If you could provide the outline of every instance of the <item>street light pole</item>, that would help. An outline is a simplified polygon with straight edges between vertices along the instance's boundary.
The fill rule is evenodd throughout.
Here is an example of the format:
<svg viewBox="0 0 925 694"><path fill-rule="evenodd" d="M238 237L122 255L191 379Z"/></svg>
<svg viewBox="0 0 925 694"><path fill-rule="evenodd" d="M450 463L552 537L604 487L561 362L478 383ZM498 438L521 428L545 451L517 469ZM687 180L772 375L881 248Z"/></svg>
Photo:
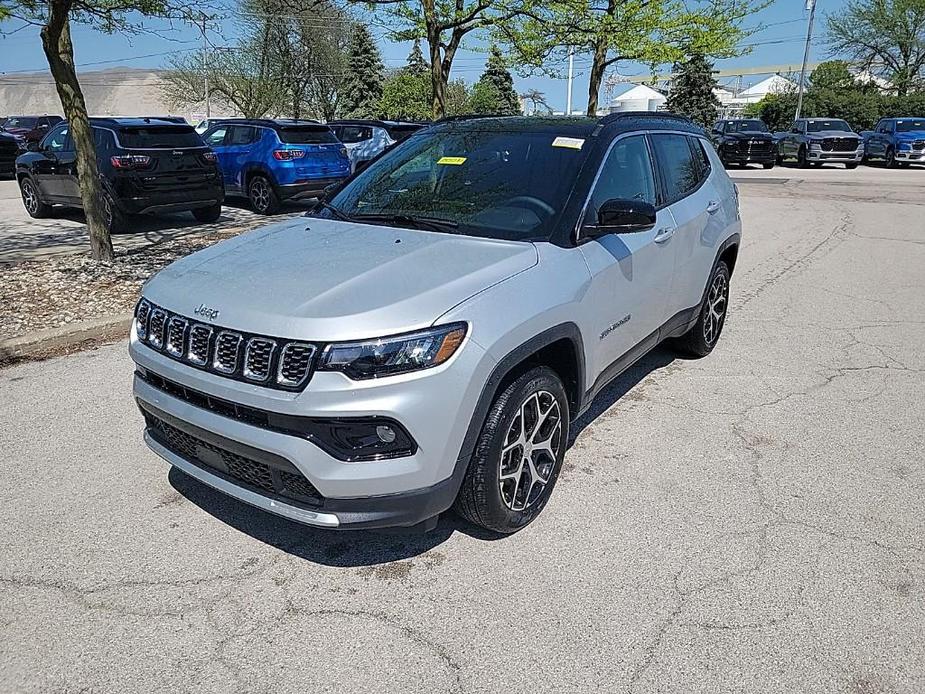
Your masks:
<svg viewBox="0 0 925 694"><path fill-rule="evenodd" d="M568 69L567 92L567 97L566 116L570 116L572 112L572 93L574 70L573 71L574 55L574 47L570 47L568 55Z"/></svg>
<svg viewBox="0 0 925 694"><path fill-rule="evenodd" d="M795 119L799 119L801 115L803 99L805 87L805 76L809 54L813 28L816 4L816 0L807 0L806 7L810 11L807 32L799 83L798 101L795 115Z"/></svg>
<svg viewBox="0 0 925 694"><path fill-rule="evenodd" d="M206 26L206 16L204 12L201 15L201 22L200 26L202 38L202 61L204 81L205 107L205 116L206 120L210 119L211 112L210 105L210 91L208 69L208 62Z"/></svg>

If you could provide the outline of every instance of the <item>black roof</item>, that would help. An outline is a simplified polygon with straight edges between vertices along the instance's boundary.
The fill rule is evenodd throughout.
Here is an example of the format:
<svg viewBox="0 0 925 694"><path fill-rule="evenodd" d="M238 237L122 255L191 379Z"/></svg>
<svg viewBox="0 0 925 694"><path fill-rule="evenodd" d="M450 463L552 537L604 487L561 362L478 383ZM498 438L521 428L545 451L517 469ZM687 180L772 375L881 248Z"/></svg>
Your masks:
<svg viewBox="0 0 925 694"><path fill-rule="evenodd" d="M223 118L221 119L210 119L210 124L214 124L226 122L232 122L236 124L250 125L274 128L280 128L301 127L307 125L325 127L325 125L314 119L268 119L258 118L254 119L240 118Z"/></svg>
<svg viewBox="0 0 925 694"><path fill-rule="evenodd" d="M105 126L112 128L125 127L143 127L152 125L169 126L181 126L192 127L183 119L176 118L152 117L90 117L90 125Z"/></svg>
<svg viewBox="0 0 925 694"><path fill-rule="evenodd" d="M579 137L588 137L596 134L599 129L605 127L621 132L641 130L673 130L698 134L705 134L702 129L684 116L663 112L634 111L613 113L599 118L583 116L460 116L444 118L431 127L449 130L465 129L469 130L535 132L554 132L558 134L568 134Z"/></svg>
<svg viewBox="0 0 925 694"><path fill-rule="evenodd" d="M409 125L423 127L430 123L423 122L402 120L355 119L346 118L333 120L327 122L328 125L368 125L381 127L386 129L391 127L400 126L405 126Z"/></svg>

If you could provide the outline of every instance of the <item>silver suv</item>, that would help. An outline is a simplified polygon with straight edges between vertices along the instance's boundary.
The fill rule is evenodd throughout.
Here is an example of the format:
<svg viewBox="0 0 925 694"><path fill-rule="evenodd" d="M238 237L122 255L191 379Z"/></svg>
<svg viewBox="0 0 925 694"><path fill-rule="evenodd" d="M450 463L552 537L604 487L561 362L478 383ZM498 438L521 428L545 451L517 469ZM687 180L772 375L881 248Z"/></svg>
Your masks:
<svg viewBox="0 0 925 694"><path fill-rule="evenodd" d="M131 334L130 351L135 363L134 394L146 421L145 440L160 457L202 482L254 506L307 524L333 528L435 525L437 515L453 506L466 519L499 533L515 532L537 518L553 491L569 441L569 426L607 383L668 337L687 353L703 357L713 349L723 328L741 228L736 190L704 133L685 119L669 115L623 113L601 118L490 118L447 120L414 135L346 182L306 217L261 228L186 257L158 273L144 288Z"/></svg>

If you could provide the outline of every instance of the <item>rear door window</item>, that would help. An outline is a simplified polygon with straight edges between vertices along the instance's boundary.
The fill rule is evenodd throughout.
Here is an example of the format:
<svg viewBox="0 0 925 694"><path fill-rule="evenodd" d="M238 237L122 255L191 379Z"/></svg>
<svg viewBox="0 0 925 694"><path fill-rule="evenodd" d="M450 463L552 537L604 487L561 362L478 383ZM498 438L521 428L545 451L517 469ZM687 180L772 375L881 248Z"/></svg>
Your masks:
<svg viewBox="0 0 925 694"><path fill-rule="evenodd" d="M699 186L702 179L700 164L695 160L688 136L672 134L655 134L651 136L655 156L664 186L664 204L670 204L686 196Z"/></svg>
<svg viewBox="0 0 925 694"><path fill-rule="evenodd" d="M689 143L693 153L694 159L698 166L699 175L698 179L698 183L702 180L709 176L711 168L709 159L704 149L702 139L695 137L689 137Z"/></svg>
<svg viewBox="0 0 925 694"><path fill-rule="evenodd" d="M225 143L227 145L247 145L252 143L256 138L256 128L251 126L244 126L236 125L231 127Z"/></svg>
<svg viewBox="0 0 925 694"><path fill-rule="evenodd" d="M330 127L317 125L313 126L307 125L305 126L291 126L278 129L278 136L281 142L288 144L337 144L339 141Z"/></svg>
<svg viewBox="0 0 925 694"><path fill-rule="evenodd" d="M191 126L173 125L153 125L140 127L124 127L119 134L120 141L124 148L155 149L163 148L165 149L203 147L203 141Z"/></svg>

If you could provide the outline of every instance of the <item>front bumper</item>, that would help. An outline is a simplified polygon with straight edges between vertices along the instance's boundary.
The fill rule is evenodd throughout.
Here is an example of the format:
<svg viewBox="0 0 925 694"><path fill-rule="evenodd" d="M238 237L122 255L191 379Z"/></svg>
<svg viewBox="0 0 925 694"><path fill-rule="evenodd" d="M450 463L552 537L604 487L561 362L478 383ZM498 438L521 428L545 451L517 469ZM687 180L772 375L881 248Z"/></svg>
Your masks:
<svg viewBox="0 0 925 694"><path fill-rule="evenodd" d="M897 160L911 162L917 162L915 161L925 162L925 150L896 150L895 156Z"/></svg>
<svg viewBox="0 0 925 694"><path fill-rule="evenodd" d="M136 374L133 395L147 420L145 439L151 449L174 466L218 490L254 506L302 523L329 528L368 528L416 525L438 515L453 503L465 470L461 447L483 383L493 363L471 339L448 363L422 372L368 382L352 382L340 373L317 372L301 393L273 391L203 372L168 358L138 343L133 331L129 352L139 367L211 397L253 408L305 417L382 416L392 418L405 427L418 445L413 455L364 463L338 460L304 437L268 429L201 407L158 388ZM271 467L277 473L261 468L263 475L297 471L310 486L308 497L292 494L249 473L229 475L219 459L227 453L235 462L241 458ZM151 416L195 439L194 445L170 446Z"/></svg>
<svg viewBox="0 0 925 694"><path fill-rule="evenodd" d="M808 160L813 161L822 161L836 163L847 163L860 162L863 158L863 148L850 152L834 152L810 148L808 152Z"/></svg>

